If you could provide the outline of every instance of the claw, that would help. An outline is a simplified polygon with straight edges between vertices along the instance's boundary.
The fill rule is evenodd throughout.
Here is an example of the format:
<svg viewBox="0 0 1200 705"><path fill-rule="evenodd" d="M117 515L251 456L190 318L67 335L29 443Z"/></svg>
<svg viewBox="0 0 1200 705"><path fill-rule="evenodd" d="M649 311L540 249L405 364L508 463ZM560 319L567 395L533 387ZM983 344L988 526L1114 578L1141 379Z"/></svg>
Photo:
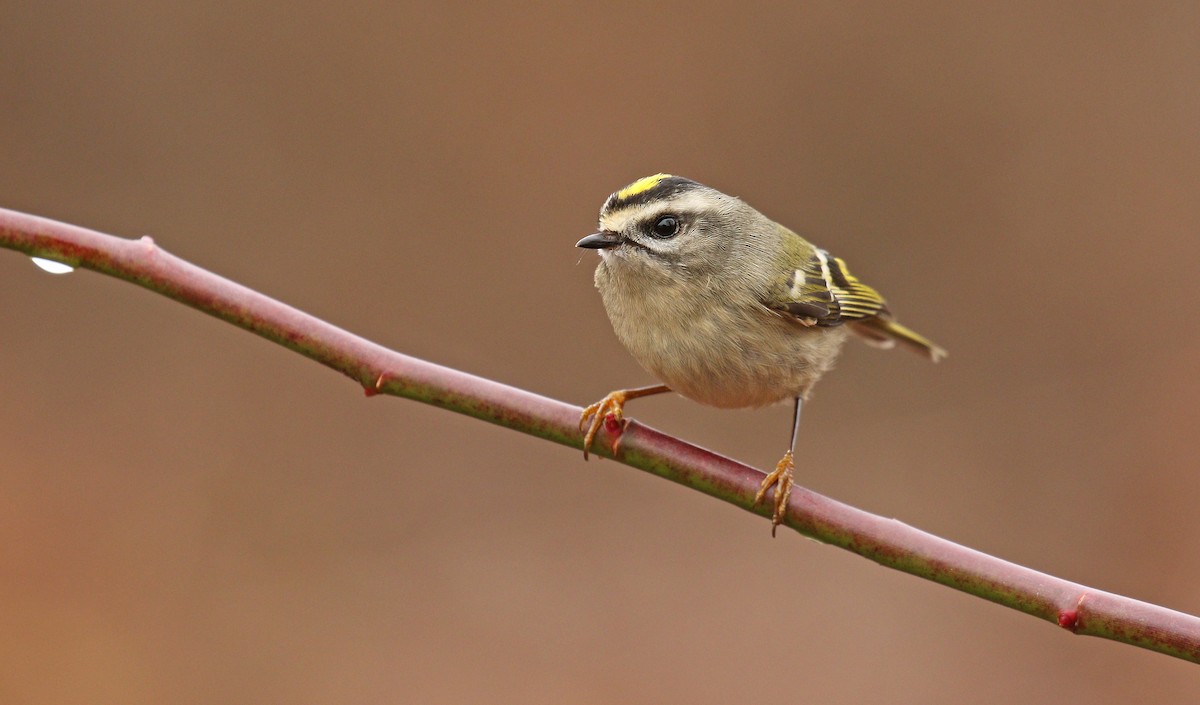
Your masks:
<svg viewBox="0 0 1200 705"><path fill-rule="evenodd" d="M615 454L620 432L624 429L623 405L628 400L625 391L617 391L609 394L599 401L590 405L584 409L580 417L579 428L582 433L587 425L583 446L585 461L589 456L589 451L602 425L614 438L611 451Z"/></svg>
<svg viewBox="0 0 1200 705"><path fill-rule="evenodd" d="M777 528L782 522L794 483L794 467L793 454L790 449L777 464L775 470L765 477L754 499L754 504L758 504L772 487L776 488L774 499L774 509L772 519L772 536L775 536Z"/></svg>
<svg viewBox="0 0 1200 705"><path fill-rule="evenodd" d="M582 433L587 425L587 431L583 442L584 458L588 459L590 448L602 425L612 438L611 452L615 457L621 436L628 423L623 418L623 406L629 400L671 391L666 385L656 385L646 387L624 390L613 391L597 402L584 409L580 417L579 429ZM590 425L587 421L591 418Z"/></svg>

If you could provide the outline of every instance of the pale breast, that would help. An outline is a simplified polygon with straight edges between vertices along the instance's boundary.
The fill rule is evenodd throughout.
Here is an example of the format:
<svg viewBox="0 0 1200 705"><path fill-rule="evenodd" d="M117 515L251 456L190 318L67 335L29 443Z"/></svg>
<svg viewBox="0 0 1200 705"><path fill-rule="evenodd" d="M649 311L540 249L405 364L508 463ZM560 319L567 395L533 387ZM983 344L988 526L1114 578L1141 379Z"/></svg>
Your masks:
<svg viewBox="0 0 1200 705"><path fill-rule="evenodd" d="M605 306L618 337L640 364L678 393L701 403L724 408L758 407L799 396L804 397L819 378L832 367L847 334L842 328L807 327L769 310L752 300L730 301L715 295L702 302L682 298L681 292L664 286L639 291L637 298L601 286Z"/></svg>

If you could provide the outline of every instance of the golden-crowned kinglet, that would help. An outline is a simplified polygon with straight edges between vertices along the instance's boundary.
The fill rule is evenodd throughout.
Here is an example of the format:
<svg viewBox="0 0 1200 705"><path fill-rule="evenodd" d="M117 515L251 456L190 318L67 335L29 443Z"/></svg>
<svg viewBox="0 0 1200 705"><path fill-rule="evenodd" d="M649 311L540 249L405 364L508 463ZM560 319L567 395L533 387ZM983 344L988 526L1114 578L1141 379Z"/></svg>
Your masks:
<svg viewBox="0 0 1200 705"><path fill-rule="evenodd" d="M793 457L801 405L818 379L832 366L849 332L876 346L888 348L899 342L937 362L946 351L893 319L881 295L849 273L845 262L763 215L739 199L682 177L660 174L638 180L611 195L600 210L599 231L578 241L578 247L598 250L601 257L594 279L616 334L638 362L665 384L613 392L583 411L580 429L591 419L584 442L585 456L607 416L620 421L626 400L671 391L701 403L723 408L758 407L793 398L795 405L790 449L763 482L755 502L776 486L772 530L781 522L793 482Z"/></svg>

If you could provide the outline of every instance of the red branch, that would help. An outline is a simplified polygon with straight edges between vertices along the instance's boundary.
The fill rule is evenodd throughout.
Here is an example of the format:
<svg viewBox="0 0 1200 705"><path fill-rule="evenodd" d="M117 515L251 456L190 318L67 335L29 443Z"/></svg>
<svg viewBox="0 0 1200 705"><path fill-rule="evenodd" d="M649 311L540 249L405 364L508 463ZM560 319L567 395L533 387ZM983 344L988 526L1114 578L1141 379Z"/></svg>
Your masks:
<svg viewBox="0 0 1200 705"><path fill-rule="evenodd" d="M425 402L580 449L579 407L394 352L175 257L155 245L151 239L128 240L0 208L0 246L103 273L141 285L294 350L355 380L369 395L393 394ZM1050 621L1076 634L1100 636L1200 663L1200 618L1059 579L961 546L890 519L882 518L796 486L783 523L806 536L850 550L883 565L917 575ZM762 477L760 471L631 421L613 450L610 428L608 442L597 442L594 451L724 500L765 517L770 507L752 503Z"/></svg>

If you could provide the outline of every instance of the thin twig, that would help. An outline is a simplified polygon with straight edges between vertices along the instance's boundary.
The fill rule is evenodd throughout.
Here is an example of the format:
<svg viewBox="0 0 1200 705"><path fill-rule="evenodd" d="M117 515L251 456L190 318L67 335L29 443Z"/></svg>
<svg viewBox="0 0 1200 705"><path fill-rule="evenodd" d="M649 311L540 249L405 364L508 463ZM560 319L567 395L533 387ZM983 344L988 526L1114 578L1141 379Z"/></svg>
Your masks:
<svg viewBox="0 0 1200 705"><path fill-rule="evenodd" d="M392 394L428 403L565 445L581 449L580 408L392 351L189 263L162 250L148 237L129 240L0 208L0 246L88 269L141 285L294 350L355 380L369 394ZM850 550L883 565L917 575L1055 623L1076 634L1099 636L1200 663L1200 618L1069 582L963 547L893 520L873 515L796 486L786 513L784 524L809 537ZM631 421L621 435L614 454L605 438L593 450L766 517L771 508L752 503L763 474L756 470Z"/></svg>

